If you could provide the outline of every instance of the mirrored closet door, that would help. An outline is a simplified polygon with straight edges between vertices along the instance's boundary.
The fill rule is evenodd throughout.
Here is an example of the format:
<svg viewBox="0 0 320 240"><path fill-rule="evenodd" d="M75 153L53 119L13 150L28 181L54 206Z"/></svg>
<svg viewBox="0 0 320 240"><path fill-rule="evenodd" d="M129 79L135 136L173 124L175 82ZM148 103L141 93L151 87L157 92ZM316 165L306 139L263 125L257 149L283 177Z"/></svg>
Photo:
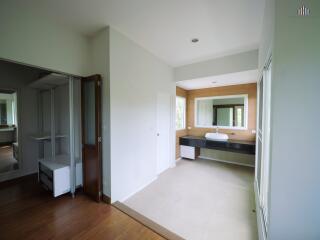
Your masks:
<svg viewBox="0 0 320 240"><path fill-rule="evenodd" d="M0 89L0 174L6 173L12 171L18 170L21 164L21 160L19 156L18 131L18 124L17 91L15 90L4 89Z"/></svg>

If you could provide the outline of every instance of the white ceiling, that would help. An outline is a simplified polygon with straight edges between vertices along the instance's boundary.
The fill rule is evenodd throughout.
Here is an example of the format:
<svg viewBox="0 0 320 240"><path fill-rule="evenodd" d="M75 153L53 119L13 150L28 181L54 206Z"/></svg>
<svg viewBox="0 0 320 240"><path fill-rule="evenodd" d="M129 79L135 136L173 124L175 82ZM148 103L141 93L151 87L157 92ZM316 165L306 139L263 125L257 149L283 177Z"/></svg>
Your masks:
<svg viewBox="0 0 320 240"><path fill-rule="evenodd" d="M257 48L260 40L264 5L265 0L66 0L30 0L26 1L18 1L20 6L36 11L74 29L74 30L86 35L91 35L105 26L110 25L147 49L155 55L162 59L172 66L178 66L208 59L237 53ZM200 38L199 42L195 44L190 43L192 38Z"/></svg>
<svg viewBox="0 0 320 240"><path fill-rule="evenodd" d="M251 71L247 71L234 73L222 75L203 78L188 80L177 82L177 86L187 90L199 89L217 87L225 86L242 84L251 83L257 82L258 76L258 70L249 70Z"/></svg>

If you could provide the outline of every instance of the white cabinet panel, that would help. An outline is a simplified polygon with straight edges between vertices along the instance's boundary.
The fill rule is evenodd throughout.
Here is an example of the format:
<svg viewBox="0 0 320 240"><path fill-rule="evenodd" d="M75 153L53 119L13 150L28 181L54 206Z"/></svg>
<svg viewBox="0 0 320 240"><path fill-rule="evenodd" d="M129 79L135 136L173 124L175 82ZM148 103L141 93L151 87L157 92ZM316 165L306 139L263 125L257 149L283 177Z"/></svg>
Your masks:
<svg viewBox="0 0 320 240"><path fill-rule="evenodd" d="M180 153L182 158L194 159L193 160L196 158L196 154L195 147L180 145Z"/></svg>

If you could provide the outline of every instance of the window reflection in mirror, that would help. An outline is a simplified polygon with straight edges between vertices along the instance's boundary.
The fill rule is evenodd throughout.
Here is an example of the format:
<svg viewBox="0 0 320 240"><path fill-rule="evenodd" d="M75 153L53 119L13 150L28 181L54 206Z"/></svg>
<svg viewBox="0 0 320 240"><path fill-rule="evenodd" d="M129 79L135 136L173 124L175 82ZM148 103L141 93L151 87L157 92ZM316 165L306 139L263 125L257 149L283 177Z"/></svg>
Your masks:
<svg viewBox="0 0 320 240"><path fill-rule="evenodd" d="M15 125L16 113L16 93L14 92L8 91L4 92L6 91L0 89L0 125L3 126L11 126Z"/></svg>
<svg viewBox="0 0 320 240"><path fill-rule="evenodd" d="M7 123L7 105L5 100L1 100L0 98L0 124L2 125L6 125Z"/></svg>
<svg viewBox="0 0 320 240"><path fill-rule="evenodd" d="M208 97L195 99L195 111L196 127L200 127L209 128L213 127L232 128L237 128L239 129L247 127L247 109L248 95L232 95L230 96Z"/></svg>
<svg viewBox="0 0 320 240"><path fill-rule="evenodd" d="M186 99L183 97L177 96L176 99L176 130L181 130L186 128Z"/></svg>

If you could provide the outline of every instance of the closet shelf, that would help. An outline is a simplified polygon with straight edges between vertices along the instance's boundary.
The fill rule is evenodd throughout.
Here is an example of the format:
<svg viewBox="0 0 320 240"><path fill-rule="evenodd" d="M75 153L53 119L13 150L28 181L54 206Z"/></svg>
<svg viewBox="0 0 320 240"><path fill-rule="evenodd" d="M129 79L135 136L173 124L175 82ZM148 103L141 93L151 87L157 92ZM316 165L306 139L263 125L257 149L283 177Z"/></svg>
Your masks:
<svg viewBox="0 0 320 240"><path fill-rule="evenodd" d="M30 87L38 89L42 89L47 90L57 87L57 86L67 84L68 82L69 77L68 76L54 73L51 73L35 81L30 84Z"/></svg>
<svg viewBox="0 0 320 240"><path fill-rule="evenodd" d="M49 134L42 134L44 135L38 134L40 135L35 135L31 136L32 139L38 141L44 141L51 140L51 135ZM69 136L62 134L56 134L55 138L57 139L66 138Z"/></svg>
<svg viewBox="0 0 320 240"><path fill-rule="evenodd" d="M70 167L70 156L65 154L61 154L63 155L57 155L55 156L55 160L52 159L52 157L50 157L43 159L39 159L39 162L51 170L54 170L59 169L65 167ZM79 163L81 162L79 158L76 158L75 161L75 163Z"/></svg>

